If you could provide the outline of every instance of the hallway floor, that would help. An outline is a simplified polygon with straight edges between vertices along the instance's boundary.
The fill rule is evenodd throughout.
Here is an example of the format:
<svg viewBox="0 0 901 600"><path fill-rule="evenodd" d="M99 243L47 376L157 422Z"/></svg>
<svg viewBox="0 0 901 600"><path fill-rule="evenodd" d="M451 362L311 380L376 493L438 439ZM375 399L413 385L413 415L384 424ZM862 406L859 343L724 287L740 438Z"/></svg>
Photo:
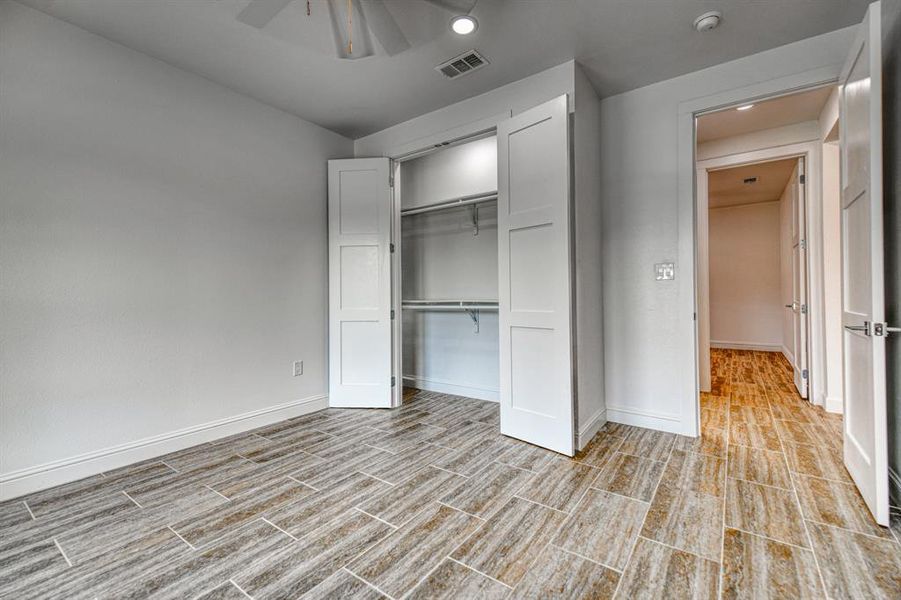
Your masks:
<svg viewBox="0 0 901 600"><path fill-rule="evenodd" d="M391 411L329 409L0 504L0 598L144 598L265 599L274 598L446 598L825 597L885 597L901 590L901 544L891 531L875 525L841 465L841 420L809 405L794 393L787 364L778 354L714 350L714 393L702 396L703 437L697 439L609 423L574 460L499 435L497 404L425 392L410 393L403 408Z"/></svg>

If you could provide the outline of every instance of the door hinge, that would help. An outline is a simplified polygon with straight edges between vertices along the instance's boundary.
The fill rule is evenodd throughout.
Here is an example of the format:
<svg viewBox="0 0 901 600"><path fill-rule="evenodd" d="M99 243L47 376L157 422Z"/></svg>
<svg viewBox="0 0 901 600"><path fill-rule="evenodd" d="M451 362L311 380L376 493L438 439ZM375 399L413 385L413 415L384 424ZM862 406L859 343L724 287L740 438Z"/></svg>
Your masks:
<svg viewBox="0 0 901 600"><path fill-rule="evenodd" d="M802 304L801 307L801 314L807 314L808 310L808 306L806 304Z"/></svg>
<svg viewBox="0 0 901 600"><path fill-rule="evenodd" d="M394 243L390 243L389 246L389 252L393 254L394 252L395 254L395 245Z"/></svg>
<svg viewBox="0 0 901 600"><path fill-rule="evenodd" d="M395 319L395 311L393 308L390 312L390 319L393 320Z"/></svg>
<svg viewBox="0 0 901 600"><path fill-rule="evenodd" d="M808 369L803 369L802 372L802 378L804 379L808 379Z"/></svg>
<svg viewBox="0 0 901 600"><path fill-rule="evenodd" d="M397 377L393 376L391 378L391 387L395 387L396 385L396 378Z"/></svg>
<svg viewBox="0 0 901 600"><path fill-rule="evenodd" d="M805 174L801 174L800 177L800 184L806 184L806 176Z"/></svg>
<svg viewBox="0 0 901 600"><path fill-rule="evenodd" d="M802 250L806 250L807 248L807 244L806 239L801 239L800 242L800 247Z"/></svg>
<svg viewBox="0 0 901 600"><path fill-rule="evenodd" d="M395 185L395 178L393 175L389 175L388 184L389 182L389 187L393 188Z"/></svg>

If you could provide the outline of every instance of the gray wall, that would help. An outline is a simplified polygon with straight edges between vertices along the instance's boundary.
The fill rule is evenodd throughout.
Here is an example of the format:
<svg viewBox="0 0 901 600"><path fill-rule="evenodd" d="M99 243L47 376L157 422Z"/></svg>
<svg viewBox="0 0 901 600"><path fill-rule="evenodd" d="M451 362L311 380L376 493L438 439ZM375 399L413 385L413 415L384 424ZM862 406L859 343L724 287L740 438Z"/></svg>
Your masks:
<svg viewBox="0 0 901 600"><path fill-rule="evenodd" d="M326 392L326 159L353 155L352 141L16 3L0 2L0 369L0 475L318 395ZM305 360L305 375L292 378L292 360Z"/></svg>
<svg viewBox="0 0 901 600"><path fill-rule="evenodd" d="M709 209L709 283L710 331L710 344L741 348L750 347L781 351L783 344L782 320L783 316L782 287L780 279L781 246L780 233L780 203L776 201Z"/></svg>
<svg viewBox="0 0 901 600"><path fill-rule="evenodd" d="M886 319L889 324L896 327L901 326L901 0L882 0L883 56L883 114L884 206ZM901 397L901 335L890 335L887 340L887 388L889 439L889 464L894 476L893 493L893 505L901 506Z"/></svg>

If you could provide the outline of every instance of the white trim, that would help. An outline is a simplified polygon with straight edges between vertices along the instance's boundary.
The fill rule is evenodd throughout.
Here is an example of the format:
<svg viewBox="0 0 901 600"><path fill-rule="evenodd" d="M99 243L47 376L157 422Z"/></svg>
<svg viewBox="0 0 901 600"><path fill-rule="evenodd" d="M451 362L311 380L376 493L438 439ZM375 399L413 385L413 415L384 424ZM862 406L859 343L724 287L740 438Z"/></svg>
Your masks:
<svg viewBox="0 0 901 600"><path fill-rule="evenodd" d="M901 476L890 465L888 471L890 505L897 507L901 507Z"/></svg>
<svg viewBox="0 0 901 600"><path fill-rule="evenodd" d="M700 428L699 380L698 371L698 330L695 318L697 309L696 286L696 241L695 227L697 203L695 193L696 166L695 161L695 115L760 99L765 99L836 82L842 66L837 64L813 69L681 102L678 107L677 124L678 133L677 166L678 171L677 202L678 232L678 260L681 266L678 293L678 317L676 327L679 348L680 402L682 418L680 434L698 436Z"/></svg>
<svg viewBox="0 0 901 600"><path fill-rule="evenodd" d="M455 383L412 375L403 375L403 381L404 385L422 390L455 395L487 401L499 402L499 390L495 388L486 388Z"/></svg>
<svg viewBox="0 0 901 600"><path fill-rule="evenodd" d="M0 474L0 500L6 500L152 458L199 444L327 408L327 395L317 395L277 405L110 447L7 473Z"/></svg>
<svg viewBox="0 0 901 600"><path fill-rule="evenodd" d="M824 399L824 407L827 412L832 413L839 414L843 414L843 400L841 396L830 396L826 395Z"/></svg>
<svg viewBox="0 0 901 600"><path fill-rule="evenodd" d="M783 355L788 361L790 365L794 366L795 362L794 355L787 347L783 345L781 351Z"/></svg>
<svg viewBox="0 0 901 600"><path fill-rule="evenodd" d="M710 348L734 349L741 350L748 350L772 352L782 352L783 348L782 344L764 344L749 342L727 341L718 341L710 340Z"/></svg>
<svg viewBox="0 0 901 600"><path fill-rule="evenodd" d="M448 129L433 133L401 143L389 148L384 155L400 162L421 156L441 148L435 147L452 141L465 140L485 134L489 135L489 131L497 129L497 124L512 117L512 110L506 110L500 113L472 122L462 124Z"/></svg>
<svg viewBox="0 0 901 600"><path fill-rule="evenodd" d="M612 406L608 405L606 409L606 416L608 421L623 424L675 433L683 433L683 420L681 416L625 407Z"/></svg>
<svg viewBox="0 0 901 600"><path fill-rule="evenodd" d="M581 427L577 435L577 441L576 446L578 450L582 450L591 440L605 424L607 421L606 408L602 408L588 420L584 427Z"/></svg>

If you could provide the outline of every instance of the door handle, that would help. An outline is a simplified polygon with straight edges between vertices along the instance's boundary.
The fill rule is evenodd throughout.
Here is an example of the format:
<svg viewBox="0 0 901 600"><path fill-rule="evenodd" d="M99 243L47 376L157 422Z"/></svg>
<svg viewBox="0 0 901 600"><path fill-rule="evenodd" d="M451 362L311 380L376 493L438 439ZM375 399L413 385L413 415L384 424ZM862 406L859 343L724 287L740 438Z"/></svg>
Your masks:
<svg viewBox="0 0 901 600"><path fill-rule="evenodd" d="M865 321L863 325L857 326L845 325L844 328L850 331L854 331L863 332L866 336L870 336L870 321Z"/></svg>
<svg viewBox="0 0 901 600"><path fill-rule="evenodd" d="M798 302L794 301L790 304L783 305L786 307L784 308L788 308L794 311L798 309L797 308Z"/></svg>
<svg viewBox="0 0 901 600"><path fill-rule="evenodd" d="M888 326L886 323L874 323L874 332L875 336L887 337L890 333L901 333L901 328Z"/></svg>

